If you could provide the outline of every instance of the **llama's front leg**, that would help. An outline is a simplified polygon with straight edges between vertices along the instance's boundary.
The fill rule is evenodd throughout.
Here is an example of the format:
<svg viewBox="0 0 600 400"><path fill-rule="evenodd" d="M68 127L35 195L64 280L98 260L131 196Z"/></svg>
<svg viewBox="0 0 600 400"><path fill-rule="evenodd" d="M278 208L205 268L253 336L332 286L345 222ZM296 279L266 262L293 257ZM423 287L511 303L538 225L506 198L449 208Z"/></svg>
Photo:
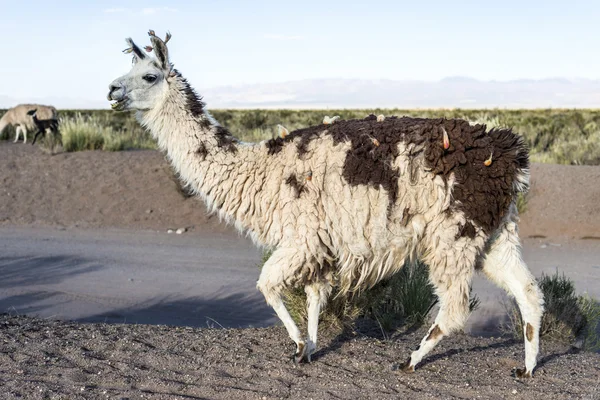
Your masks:
<svg viewBox="0 0 600 400"><path fill-rule="evenodd" d="M293 320L285 306L282 297L282 290L292 282L299 280L297 274L304 264L305 257L295 249L285 248L275 250L263 267L257 285L257 287L263 294L267 303L272 307L286 328L290 337L295 343L297 348L293 358L296 362L303 357L306 351L306 345L296 324Z"/></svg>
<svg viewBox="0 0 600 400"><path fill-rule="evenodd" d="M308 332L308 339L305 354L301 355L305 358L307 362L311 362L311 355L316 351L318 331L319 315L322 308L325 305L331 290L331 285L327 282L318 282L305 286L305 290L307 297Z"/></svg>
<svg viewBox="0 0 600 400"><path fill-rule="evenodd" d="M401 367L405 372L414 372L416 366L439 342L443 337L464 327L469 314L469 298L470 286L472 275L472 269L468 269L461 275L450 276L443 274L443 270L439 271L439 266L437 271L433 267L430 274L434 283L439 300L440 309L434 323L429 330L427 334L422 340L417 350L413 352L410 357ZM436 272L442 272L439 277Z"/></svg>

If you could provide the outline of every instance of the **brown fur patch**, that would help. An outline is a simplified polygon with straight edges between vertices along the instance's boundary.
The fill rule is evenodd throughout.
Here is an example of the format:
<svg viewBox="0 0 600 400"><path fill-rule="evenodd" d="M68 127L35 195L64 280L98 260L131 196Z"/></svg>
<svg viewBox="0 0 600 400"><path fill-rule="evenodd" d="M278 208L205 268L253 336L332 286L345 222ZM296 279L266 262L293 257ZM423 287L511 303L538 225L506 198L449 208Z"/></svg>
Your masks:
<svg viewBox="0 0 600 400"><path fill-rule="evenodd" d="M529 342L532 342L534 335L534 330L533 326L529 323L527 323L526 326L526 337Z"/></svg>
<svg viewBox="0 0 600 400"><path fill-rule="evenodd" d="M474 239L476 235L476 230L473 224L472 223L467 221L464 225L460 225L456 236L455 239L458 239L462 237L468 237L472 239Z"/></svg>
<svg viewBox="0 0 600 400"><path fill-rule="evenodd" d="M440 329L438 325L435 325L431 332L429 334L426 340L434 340L443 335L443 333L441 329Z"/></svg>
<svg viewBox="0 0 600 400"><path fill-rule="evenodd" d="M216 132L217 142L218 146L224 149L225 151L234 153L237 152L237 145L238 141L226 128L221 126L216 126Z"/></svg>
<svg viewBox="0 0 600 400"><path fill-rule="evenodd" d="M196 154L200 155L202 158L204 160L208 154L208 151L204 143L201 143L196 151Z"/></svg>
<svg viewBox="0 0 600 400"><path fill-rule="evenodd" d="M290 186L294 189L296 194L296 198L300 198L301 194L307 189L298 181L296 174L291 174L285 181L286 184Z"/></svg>
<svg viewBox="0 0 600 400"><path fill-rule="evenodd" d="M180 74L178 70L174 69L173 68L173 72L183 84L183 91L186 101L186 107L190 112L192 116L197 117L203 116L205 104L202 99L195 91L190 85L186 79Z"/></svg>
<svg viewBox="0 0 600 400"><path fill-rule="evenodd" d="M509 130L493 130L487 133L483 125L470 126L467 121L455 120L442 120L450 138L450 148L445 152L441 146L429 145L426 154L426 159L433 172L447 179L451 173L455 173L456 183L453 193L456 208L464 212L468 219L472 220L488 234L496 228L505 214L515 194L513 186L517 174L529 168L528 153L522 138L514 134ZM494 162L486 167L484 162L492 151L494 155ZM432 134L433 142L442 141L442 133Z"/></svg>

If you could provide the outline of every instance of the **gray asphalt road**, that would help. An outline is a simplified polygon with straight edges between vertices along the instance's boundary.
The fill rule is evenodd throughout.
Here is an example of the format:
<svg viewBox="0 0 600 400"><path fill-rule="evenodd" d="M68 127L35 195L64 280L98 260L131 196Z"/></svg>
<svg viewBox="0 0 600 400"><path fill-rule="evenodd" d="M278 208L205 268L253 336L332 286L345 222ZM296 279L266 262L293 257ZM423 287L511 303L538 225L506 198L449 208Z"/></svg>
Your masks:
<svg viewBox="0 0 600 400"><path fill-rule="evenodd" d="M247 239L226 234L208 234L188 233L181 235L152 232L109 230L62 230L47 228L23 228L1 227L0 232L0 311L74 320L180 325L204 327L209 326L241 327L270 325L278 321L254 286L258 277L260 253ZM554 242L536 239L525 240L525 259L536 276L558 270L575 280L578 290L600 298L600 241ZM481 307L470 318L467 330L476 333L489 333L506 316L503 304L507 299L504 293L478 275L472 288L481 300Z"/></svg>
<svg viewBox="0 0 600 400"><path fill-rule="evenodd" d="M202 326L219 326L234 327L265 326L274 323L273 314L255 287L259 272L260 253L247 239L229 235L170 234L166 233L110 230L62 230L42 228L0 228L0 311L76 320Z"/></svg>

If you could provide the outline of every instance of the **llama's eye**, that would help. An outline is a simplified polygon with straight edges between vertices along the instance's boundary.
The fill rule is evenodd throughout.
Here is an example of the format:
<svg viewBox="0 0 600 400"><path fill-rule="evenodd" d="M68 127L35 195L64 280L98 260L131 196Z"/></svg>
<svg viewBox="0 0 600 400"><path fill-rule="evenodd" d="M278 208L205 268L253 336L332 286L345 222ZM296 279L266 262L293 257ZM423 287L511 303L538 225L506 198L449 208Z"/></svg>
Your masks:
<svg viewBox="0 0 600 400"><path fill-rule="evenodd" d="M151 83L154 82L157 78L157 77L153 75L146 75L142 78L147 82Z"/></svg>

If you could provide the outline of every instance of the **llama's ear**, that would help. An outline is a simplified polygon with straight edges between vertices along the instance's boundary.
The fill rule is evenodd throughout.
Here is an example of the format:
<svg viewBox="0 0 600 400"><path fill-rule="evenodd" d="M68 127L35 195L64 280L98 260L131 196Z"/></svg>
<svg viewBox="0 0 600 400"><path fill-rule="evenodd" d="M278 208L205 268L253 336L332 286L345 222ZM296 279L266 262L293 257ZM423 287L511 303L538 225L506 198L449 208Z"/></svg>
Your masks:
<svg viewBox="0 0 600 400"><path fill-rule="evenodd" d="M164 70L170 70L171 66L169 62L167 43L171 37L170 33L167 33L164 41L155 35L155 31L151 30L150 29L149 34L152 45L152 47L155 52L157 58L161 65Z"/></svg>
<svg viewBox="0 0 600 400"><path fill-rule="evenodd" d="M135 63L139 60L143 60L146 56L139 47L135 44L131 38L127 38L126 41L129 47L122 52L126 53L132 53L134 54L133 63Z"/></svg>

